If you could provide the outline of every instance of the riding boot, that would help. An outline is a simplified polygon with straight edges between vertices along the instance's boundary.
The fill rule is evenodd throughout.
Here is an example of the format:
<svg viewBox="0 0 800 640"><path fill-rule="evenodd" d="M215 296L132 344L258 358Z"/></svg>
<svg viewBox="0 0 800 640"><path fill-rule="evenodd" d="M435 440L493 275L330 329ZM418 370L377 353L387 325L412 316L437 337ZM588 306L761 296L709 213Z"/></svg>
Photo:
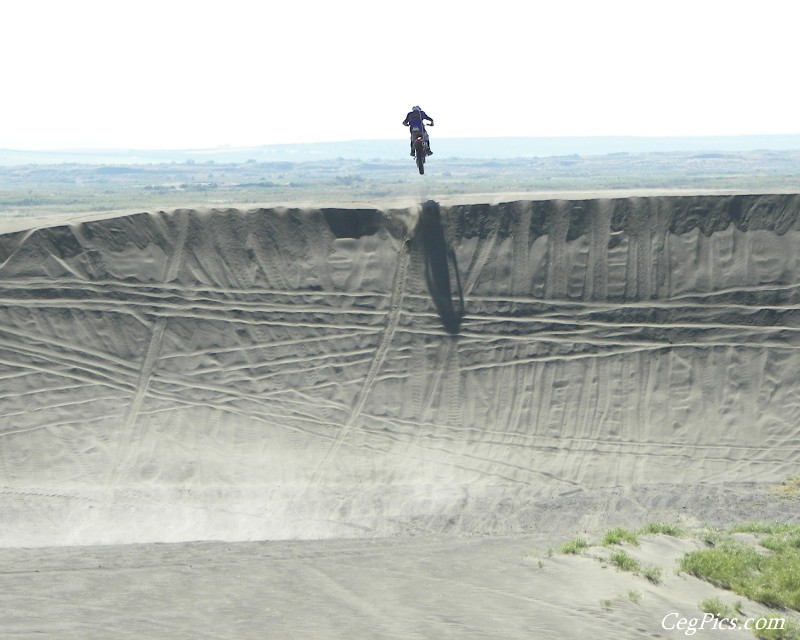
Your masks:
<svg viewBox="0 0 800 640"><path fill-rule="evenodd" d="M414 144L413 141L411 143L410 156L413 157L415 156Z"/></svg>

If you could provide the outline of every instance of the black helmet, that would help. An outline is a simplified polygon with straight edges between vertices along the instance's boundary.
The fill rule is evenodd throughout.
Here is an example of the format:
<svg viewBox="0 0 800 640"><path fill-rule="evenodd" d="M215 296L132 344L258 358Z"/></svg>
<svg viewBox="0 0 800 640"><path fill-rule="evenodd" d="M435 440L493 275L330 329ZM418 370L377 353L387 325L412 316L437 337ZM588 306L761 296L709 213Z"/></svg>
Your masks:
<svg viewBox="0 0 800 640"><path fill-rule="evenodd" d="M412 111L421 111L421 108L418 106L413 106L412 109Z"/></svg>

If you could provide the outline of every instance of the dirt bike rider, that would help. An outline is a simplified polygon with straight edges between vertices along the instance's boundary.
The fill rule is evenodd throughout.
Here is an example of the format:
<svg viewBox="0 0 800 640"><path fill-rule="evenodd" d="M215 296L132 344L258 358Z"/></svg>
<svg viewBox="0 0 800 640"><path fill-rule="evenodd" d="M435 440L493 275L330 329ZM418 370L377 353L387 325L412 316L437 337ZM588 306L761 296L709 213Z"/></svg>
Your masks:
<svg viewBox="0 0 800 640"><path fill-rule="evenodd" d="M435 125L433 119L429 116L418 106L414 106L408 114L402 124L410 127L411 139L411 156L415 156L414 145L414 129L420 129L423 133L424 140L427 150L427 155L433 155L430 146L429 137L424 125L423 120L428 120L431 126Z"/></svg>

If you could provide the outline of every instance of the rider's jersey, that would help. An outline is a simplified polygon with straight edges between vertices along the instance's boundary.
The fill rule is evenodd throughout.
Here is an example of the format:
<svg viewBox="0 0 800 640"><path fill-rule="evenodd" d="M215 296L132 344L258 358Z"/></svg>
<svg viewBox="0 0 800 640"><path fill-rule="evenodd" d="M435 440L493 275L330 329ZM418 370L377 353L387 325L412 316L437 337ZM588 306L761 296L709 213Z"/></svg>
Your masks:
<svg viewBox="0 0 800 640"><path fill-rule="evenodd" d="M403 123L405 126L424 128L422 121L424 119L432 121L433 119L428 116L424 111L420 110L421 111L412 111L407 114L406 118Z"/></svg>

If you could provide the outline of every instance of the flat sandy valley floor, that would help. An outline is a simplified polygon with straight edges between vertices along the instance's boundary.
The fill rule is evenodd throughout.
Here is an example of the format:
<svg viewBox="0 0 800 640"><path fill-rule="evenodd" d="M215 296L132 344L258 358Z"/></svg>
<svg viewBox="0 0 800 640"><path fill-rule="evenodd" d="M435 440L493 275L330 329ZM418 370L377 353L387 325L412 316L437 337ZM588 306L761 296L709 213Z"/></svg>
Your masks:
<svg viewBox="0 0 800 640"><path fill-rule="evenodd" d="M798 473L800 406L800 195L719 195L538 199L489 204L424 203L407 209L303 208L178 210L10 226L0 240L0 638L655 638L687 635L662 623L668 615L699 617L698 602L722 592L676 570L680 554L704 544L694 537L646 536L630 553L664 571L659 585L612 567L593 551L579 557L557 553L561 543L580 534L596 542L609 527L671 521L688 529L750 521L800 522L800 501L780 485ZM694 637L754 637L744 630L703 630ZM748 602L747 613L760 616L764 609Z"/></svg>

